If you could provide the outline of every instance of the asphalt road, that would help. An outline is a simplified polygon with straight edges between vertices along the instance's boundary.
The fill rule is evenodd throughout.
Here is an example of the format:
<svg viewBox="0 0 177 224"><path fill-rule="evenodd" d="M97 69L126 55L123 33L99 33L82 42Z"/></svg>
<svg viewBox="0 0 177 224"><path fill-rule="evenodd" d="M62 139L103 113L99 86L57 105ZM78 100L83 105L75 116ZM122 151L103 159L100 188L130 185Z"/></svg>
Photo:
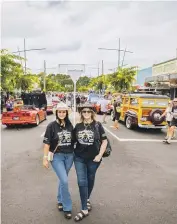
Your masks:
<svg viewBox="0 0 177 224"><path fill-rule="evenodd" d="M177 224L177 142L174 142L170 145L165 145L160 141L164 138L164 133L159 131L141 130L130 131L125 128L123 124L120 124L120 129L115 131L110 126L113 124L109 121L105 126L113 147L112 157L104 159L101 166L98 171L96 182L92 198L93 209L89 216L81 223L90 224L159 224ZM2 149L2 159L1 163L2 171L2 224L53 224L76 223L72 220L65 220L62 213L58 212L56 205L57 179L52 169L46 170L42 167L42 142L43 136L47 123L55 119L52 114L49 118L37 127L26 127L18 129L8 129L3 126L1 131ZM69 181L73 204L73 214L76 214L80 209L80 202L75 171L73 167L70 173Z"/></svg>

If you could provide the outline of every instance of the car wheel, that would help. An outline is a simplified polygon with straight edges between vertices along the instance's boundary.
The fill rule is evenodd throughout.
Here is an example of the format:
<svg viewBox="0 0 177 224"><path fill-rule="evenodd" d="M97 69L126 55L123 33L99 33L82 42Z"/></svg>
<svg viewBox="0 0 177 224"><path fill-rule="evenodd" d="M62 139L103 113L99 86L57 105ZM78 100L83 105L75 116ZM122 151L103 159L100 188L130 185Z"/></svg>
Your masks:
<svg viewBox="0 0 177 224"><path fill-rule="evenodd" d="M35 120L36 121L35 126L38 126L40 123L40 119L38 114L37 113Z"/></svg>
<svg viewBox="0 0 177 224"><path fill-rule="evenodd" d="M133 127L132 119L129 115L126 119L125 124L126 122L126 126L128 129L132 129Z"/></svg>

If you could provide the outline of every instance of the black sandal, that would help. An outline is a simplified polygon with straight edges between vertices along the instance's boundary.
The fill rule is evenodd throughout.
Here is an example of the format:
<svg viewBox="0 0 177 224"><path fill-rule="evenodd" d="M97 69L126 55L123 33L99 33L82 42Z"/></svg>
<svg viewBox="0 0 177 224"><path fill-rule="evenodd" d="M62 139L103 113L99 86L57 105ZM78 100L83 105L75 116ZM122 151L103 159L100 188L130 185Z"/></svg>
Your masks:
<svg viewBox="0 0 177 224"><path fill-rule="evenodd" d="M66 219L71 219L72 218L72 214L71 211L64 211L64 215Z"/></svg>
<svg viewBox="0 0 177 224"><path fill-rule="evenodd" d="M80 221L89 215L89 213L86 214L82 211L81 211L75 216L74 220L77 222Z"/></svg>
<svg viewBox="0 0 177 224"><path fill-rule="evenodd" d="M87 200L87 205L88 211L91 211L92 210L92 206L89 200Z"/></svg>
<svg viewBox="0 0 177 224"><path fill-rule="evenodd" d="M58 203L58 209L59 211L63 211L63 207L62 203Z"/></svg>

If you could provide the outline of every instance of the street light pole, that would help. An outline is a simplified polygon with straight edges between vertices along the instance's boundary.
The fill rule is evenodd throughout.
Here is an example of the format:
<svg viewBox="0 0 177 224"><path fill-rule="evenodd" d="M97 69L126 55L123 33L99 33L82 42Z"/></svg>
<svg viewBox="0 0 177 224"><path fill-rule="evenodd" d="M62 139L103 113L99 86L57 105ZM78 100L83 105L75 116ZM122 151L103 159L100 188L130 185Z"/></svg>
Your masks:
<svg viewBox="0 0 177 224"><path fill-rule="evenodd" d="M26 42L24 37L24 53L25 65L25 76L26 74Z"/></svg>
<svg viewBox="0 0 177 224"><path fill-rule="evenodd" d="M33 51L44 50L47 48L42 48L30 49L26 49L26 40L24 37L24 50L21 51L19 50L15 52L11 52L14 54L18 53L19 55L20 52L24 52L25 66L25 70L24 74L26 75L26 72L27 68L26 63L27 59L26 54L27 51Z"/></svg>
<svg viewBox="0 0 177 224"><path fill-rule="evenodd" d="M119 71L120 61L120 50L121 52L120 47L120 38L119 38L118 51L118 69Z"/></svg>
<svg viewBox="0 0 177 224"><path fill-rule="evenodd" d="M43 79L44 83L44 91L46 91L46 61L44 59L44 75Z"/></svg>
<svg viewBox="0 0 177 224"><path fill-rule="evenodd" d="M118 70L120 66L120 52L123 51L124 51L124 55L127 51L128 53L132 53L134 52L120 49L120 39L119 37L118 49L116 48L98 48L98 50L104 50L113 51L117 51L118 55ZM125 59L125 54L124 57Z"/></svg>

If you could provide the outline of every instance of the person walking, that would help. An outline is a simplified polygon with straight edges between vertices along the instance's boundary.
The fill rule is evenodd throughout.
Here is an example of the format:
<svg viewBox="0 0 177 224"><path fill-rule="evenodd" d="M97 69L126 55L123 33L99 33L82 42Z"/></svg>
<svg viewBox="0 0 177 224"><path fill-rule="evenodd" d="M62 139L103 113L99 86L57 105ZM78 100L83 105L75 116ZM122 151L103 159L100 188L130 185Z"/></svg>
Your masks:
<svg viewBox="0 0 177 224"><path fill-rule="evenodd" d="M113 122L114 120L114 126L112 126L116 129L120 128L119 127L118 122L120 117L121 111L121 102L119 98L114 102L114 106L113 104L114 108L114 117Z"/></svg>
<svg viewBox="0 0 177 224"><path fill-rule="evenodd" d="M167 134L165 138L166 141L168 139L171 125L171 120L172 122L173 117L172 113L173 103L172 101L169 101L168 105L165 111L160 117L161 118L165 116L166 118L167 123L168 127L167 130Z"/></svg>
<svg viewBox="0 0 177 224"><path fill-rule="evenodd" d="M60 182L58 188L58 194L57 198L58 202L57 204L59 211L64 211L65 218L70 219L72 216L72 203L68 185L68 175L73 163L73 156L74 158L73 152L74 146L73 148L72 137L73 127L68 117L68 109L67 105L62 102L57 105L55 113L56 117L56 120L52 122L48 125L45 133L43 142L44 144L44 150L43 165L45 168L49 168L49 162L50 162Z"/></svg>
<svg viewBox="0 0 177 224"><path fill-rule="evenodd" d="M107 95L103 96L105 97L100 101L101 108L101 112L103 115L103 124L106 124L106 118L108 111L108 107L109 101Z"/></svg>
<svg viewBox="0 0 177 224"><path fill-rule="evenodd" d="M88 211L92 210L92 204L91 206L90 198L94 185L96 172L101 163L102 157L106 149L107 143L107 138L103 127L101 123L97 122L95 118L95 114L91 105L80 105L78 109L80 113L81 119L81 123L76 124L74 131L74 138L76 142L76 147L74 150L75 155L74 157L74 161L77 177L79 190L80 194L81 204L81 210L75 217L75 222L79 221L88 216ZM95 125L99 125L99 134L101 139L101 143L98 142L97 135L97 129Z"/></svg>
<svg viewBox="0 0 177 224"><path fill-rule="evenodd" d="M176 97L173 101L173 103L172 112L171 112L173 117L171 123L171 127L170 127L168 139L165 141L164 142L164 143L169 144L171 143L171 140L174 134L175 130L177 126L177 99Z"/></svg>

